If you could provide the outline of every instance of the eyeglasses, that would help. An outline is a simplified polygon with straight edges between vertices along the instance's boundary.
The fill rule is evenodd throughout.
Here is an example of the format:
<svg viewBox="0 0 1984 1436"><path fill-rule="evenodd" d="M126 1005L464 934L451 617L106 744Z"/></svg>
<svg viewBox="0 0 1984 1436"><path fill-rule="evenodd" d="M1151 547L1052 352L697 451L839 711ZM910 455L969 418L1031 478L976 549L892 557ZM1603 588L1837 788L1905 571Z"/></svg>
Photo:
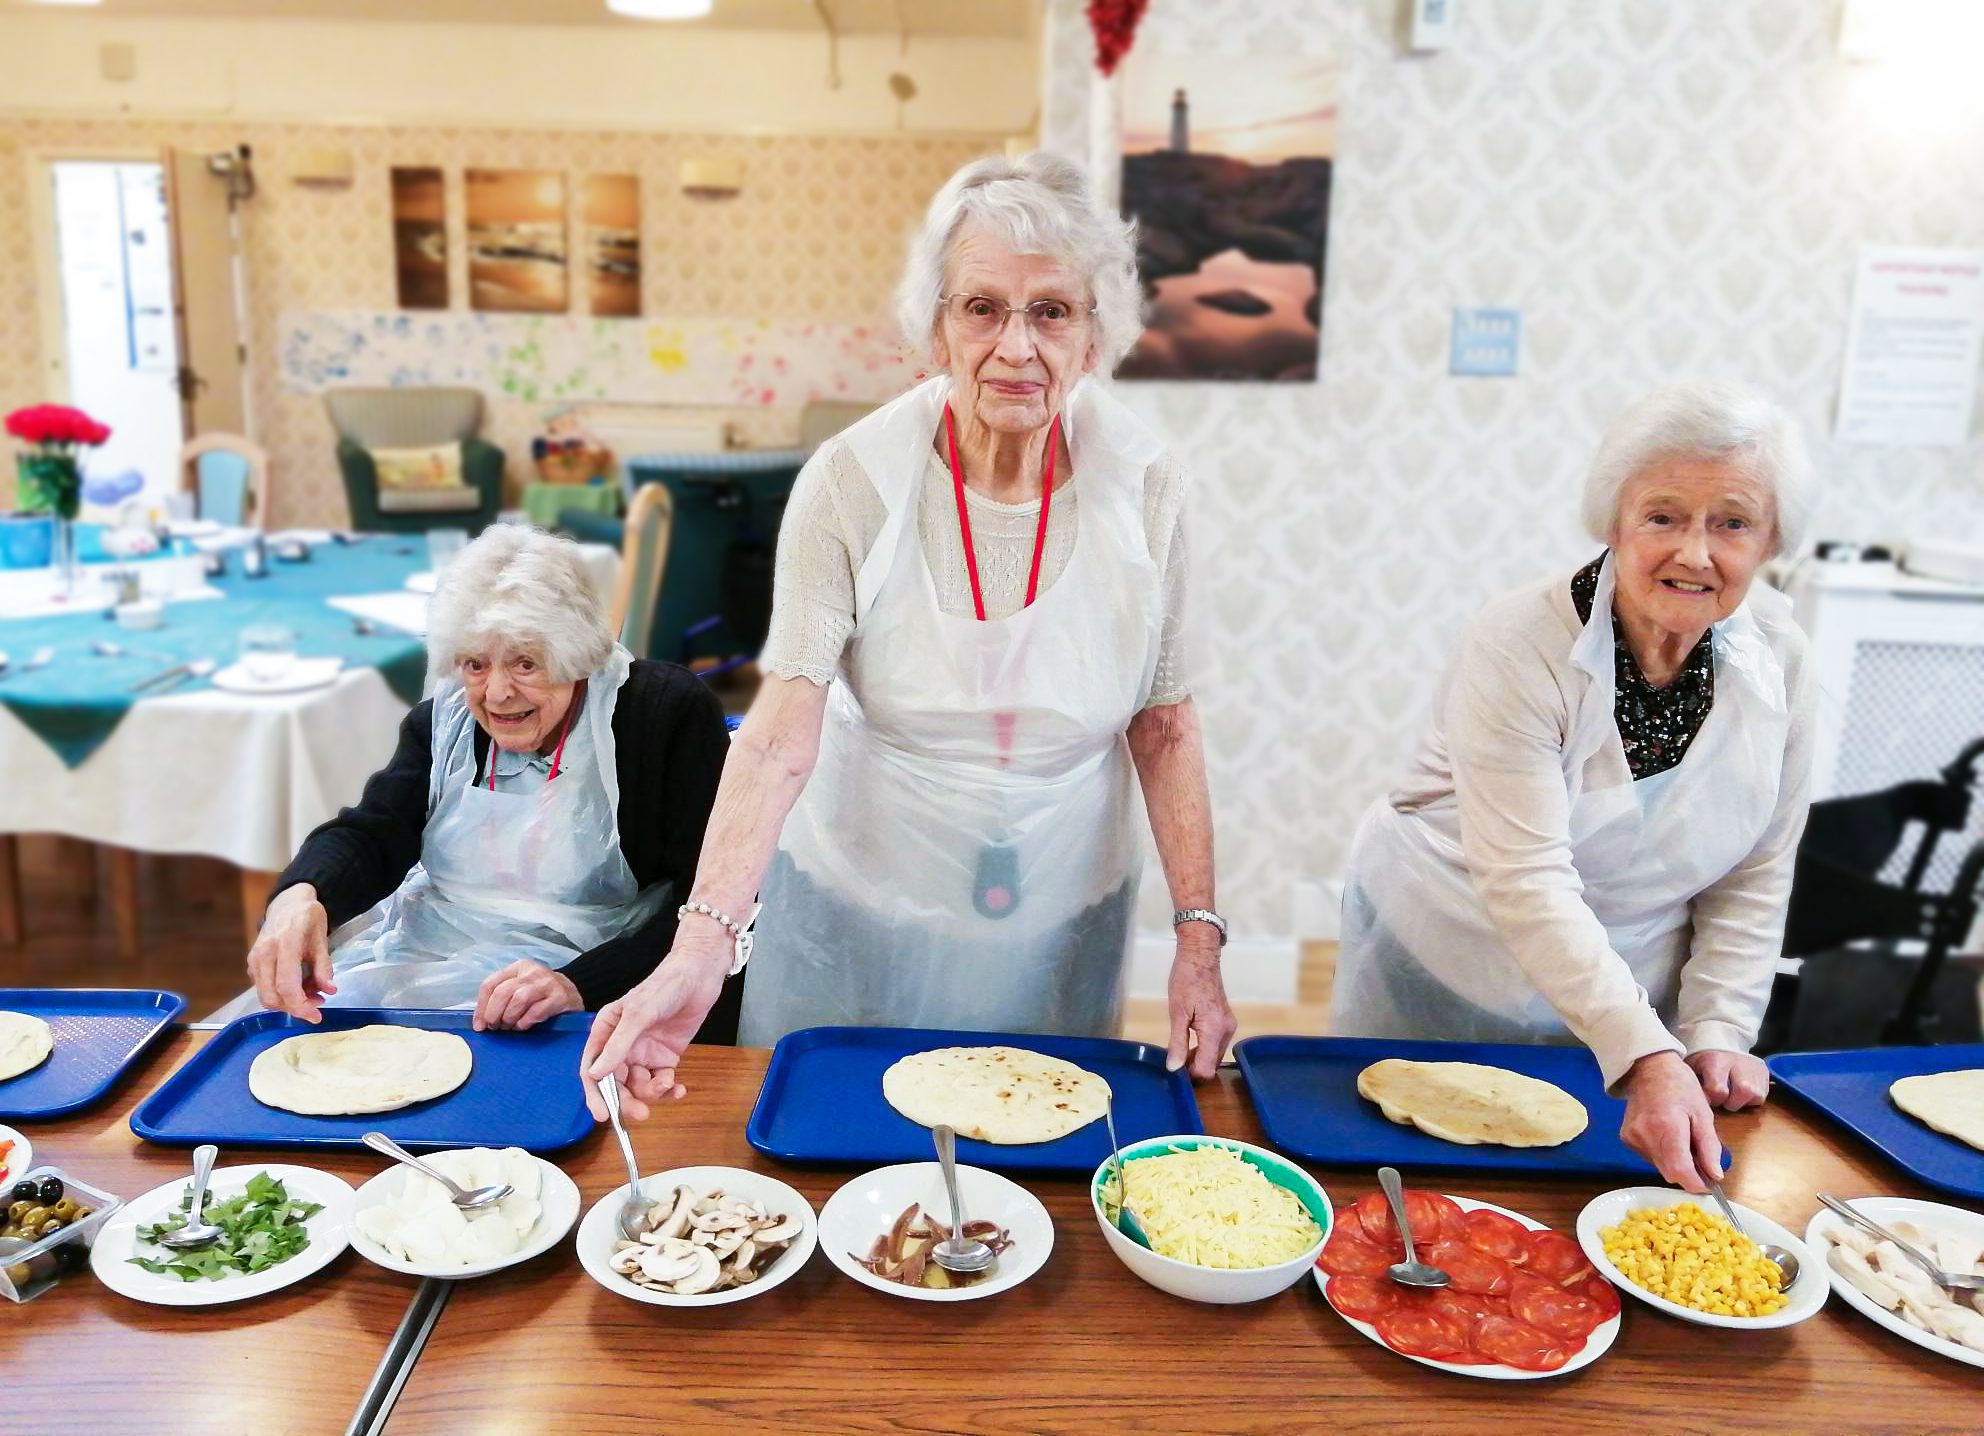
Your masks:
<svg viewBox="0 0 1984 1436"><path fill-rule="evenodd" d="M961 334L970 339L994 338L1004 332L1014 307L995 297L961 293L941 296L947 312ZM1085 307L1058 298L1043 298L1031 302L1022 309L1028 327L1036 337L1055 338L1068 334L1095 314L1096 306L1092 304Z"/></svg>

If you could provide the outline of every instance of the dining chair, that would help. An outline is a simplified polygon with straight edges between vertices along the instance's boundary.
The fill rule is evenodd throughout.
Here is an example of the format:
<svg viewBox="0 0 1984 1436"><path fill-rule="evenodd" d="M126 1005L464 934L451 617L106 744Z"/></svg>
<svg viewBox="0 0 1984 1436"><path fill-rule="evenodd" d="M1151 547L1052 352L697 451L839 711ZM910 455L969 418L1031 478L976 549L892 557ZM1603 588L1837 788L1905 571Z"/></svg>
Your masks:
<svg viewBox="0 0 1984 1436"><path fill-rule="evenodd" d="M220 432L197 435L183 446L180 457L182 488L193 497L198 517L231 526L267 527L270 475L267 451L242 435Z"/></svg>
<svg viewBox="0 0 1984 1436"><path fill-rule="evenodd" d="M650 653L658 598L665 573L673 522L673 502L669 489L663 484L645 484L636 489L624 523L620 566L609 621L622 643L636 656Z"/></svg>

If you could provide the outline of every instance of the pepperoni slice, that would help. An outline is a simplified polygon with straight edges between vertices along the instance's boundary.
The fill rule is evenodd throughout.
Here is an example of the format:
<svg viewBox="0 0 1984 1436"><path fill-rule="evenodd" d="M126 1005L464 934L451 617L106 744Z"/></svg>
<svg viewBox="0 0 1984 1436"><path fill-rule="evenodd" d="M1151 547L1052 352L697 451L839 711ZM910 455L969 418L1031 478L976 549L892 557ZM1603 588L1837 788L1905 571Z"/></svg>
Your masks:
<svg viewBox="0 0 1984 1436"><path fill-rule="evenodd" d="M1472 1333L1472 1345L1476 1351L1503 1364L1527 1371L1553 1371L1562 1367L1583 1345L1582 1339L1573 1343L1549 1334L1513 1317L1490 1316L1482 1318Z"/></svg>
<svg viewBox="0 0 1984 1436"><path fill-rule="evenodd" d="M1589 1274L1566 1283L1566 1289L1581 1295L1595 1303L1601 1310L1600 1325L1619 1315L1621 1307L1619 1294L1614 1285L1594 1270Z"/></svg>
<svg viewBox="0 0 1984 1436"><path fill-rule="evenodd" d="M1522 1265L1530 1259L1530 1231L1519 1222L1501 1213L1484 1209L1475 1209L1464 1214L1465 1238L1469 1244L1512 1265Z"/></svg>
<svg viewBox="0 0 1984 1436"><path fill-rule="evenodd" d="M1509 1288L1512 1269L1507 1263L1462 1241L1450 1239L1437 1243L1421 1256L1423 1260L1449 1273L1452 1291L1489 1296L1503 1295Z"/></svg>
<svg viewBox="0 0 1984 1436"><path fill-rule="evenodd" d="M1354 1205L1352 1210L1366 1240L1388 1254L1390 1262L1403 1260L1403 1244L1391 1216L1388 1203L1381 1192L1370 1192L1359 1198Z"/></svg>
<svg viewBox="0 0 1984 1436"><path fill-rule="evenodd" d="M1333 1275L1326 1288L1327 1298L1339 1313L1347 1317L1369 1322L1397 1307L1400 1288L1387 1276Z"/></svg>
<svg viewBox="0 0 1984 1436"><path fill-rule="evenodd" d="M1513 1272L1508 1298L1510 1315L1548 1334L1564 1338L1582 1338L1589 1335L1606 1319L1597 1303L1586 1296L1526 1272Z"/></svg>
<svg viewBox="0 0 1984 1436"><path fill-rule="evenodd" d="M1404 1191L1409 1219L1413 1225L1415 1240L1430 1244L1435 1240L1465 1237L1465 1212L1450 1198L1442 1194L1409 1190Z"/></svg>
<svg viewBox="0 0 1984 1436"><path fill-rule="evenodd" d="M1469 1361L1473 1355L1469 1348L1468 1336L1453 1319L1429 1308L1400 1308L1381 1314L1373 1324L1378 1335L1392 1349L1406 1355L1445 1361Z"/></svg>
<svg viewBox="0 0 1984 1436"><path fill-rule="evenodd" d="M1526 1269L1555 1282L1562 1283L1582 1278L1594 1270L1576 1241L1560 1232L1545 1230L1528 1233L1531 1253Z"/></svg>
<svg viewBox="0 0 1984 1436"><path fill-rule="evenodd" d="M1431 1303L1435 1308L1465 1323L1469 1331L1482 1318L1489 1315L1509 1315L1509 1307L1505 1298L1455 1291L1450 1288L1435 1292Z"/></svg>
<svg viewBox="0 0 1984 1436"><path fill-rule="evenodd" d="M1360 1235L1356 1226L1347 1223L1332 1233L1318 1260L1318 1265L1333 1277L1350 1276L1383 1277L1393 1259Z"/></svg>

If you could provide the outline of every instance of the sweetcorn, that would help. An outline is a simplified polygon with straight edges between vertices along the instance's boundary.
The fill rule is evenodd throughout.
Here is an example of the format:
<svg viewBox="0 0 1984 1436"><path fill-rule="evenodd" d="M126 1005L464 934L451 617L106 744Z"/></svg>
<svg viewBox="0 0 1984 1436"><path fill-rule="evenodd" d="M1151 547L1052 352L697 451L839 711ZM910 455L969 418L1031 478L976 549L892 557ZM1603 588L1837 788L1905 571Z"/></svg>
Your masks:
<svg viewBox="0 0 1984 1436"><path fill-rule="evenodd" d="M1664 1209L1650 1208L1631 1211L1624 1222L1600 1231L1603 1250L1613 1266L1638 1288L1696 1311L1735 1317L1763 1317L1784 1307L1782 1271L1724 1219L1688 1202Z"/></svg>

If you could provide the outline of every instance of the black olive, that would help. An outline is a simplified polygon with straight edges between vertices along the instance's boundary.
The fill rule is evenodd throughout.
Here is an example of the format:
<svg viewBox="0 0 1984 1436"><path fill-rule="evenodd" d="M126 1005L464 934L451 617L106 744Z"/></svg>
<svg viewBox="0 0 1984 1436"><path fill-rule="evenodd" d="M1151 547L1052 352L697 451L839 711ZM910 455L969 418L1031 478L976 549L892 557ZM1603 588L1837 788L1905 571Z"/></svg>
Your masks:
<svg viewBox="0 0 1984 1436"><path fill-rule="evenodd" d="M72 1240L56 1247L53 1253L59 1270L70 1271L79 1269L88 1262L89 1250L81 1242Z"/></svg>
<svg viewBox="0 0 1984 1436"><path fill-rule="evenodd" d="M52 1175L42 1178L33 1196L42 1206L52 1206L61 1199L64 1193L64 1186L60 1179Z"/></svg>
<svg viewBox="0 0 1984 1436"><path fill-rule="evenodd" d="M39 1187L37 1182L26 1180L16 1182L11 1191L11 1199L17 1202L21 1201L32 1202L36 1200Z"/></svg>

